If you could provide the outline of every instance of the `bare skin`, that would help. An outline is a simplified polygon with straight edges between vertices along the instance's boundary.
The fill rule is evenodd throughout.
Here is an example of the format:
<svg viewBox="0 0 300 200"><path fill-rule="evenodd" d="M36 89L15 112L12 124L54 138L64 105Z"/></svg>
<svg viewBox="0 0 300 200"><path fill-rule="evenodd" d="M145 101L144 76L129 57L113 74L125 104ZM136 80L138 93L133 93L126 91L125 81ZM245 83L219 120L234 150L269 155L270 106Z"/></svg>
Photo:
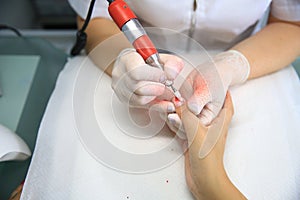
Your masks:
<svg viewBox="0 0 300 200"><path fill-rule="evenodd" d="M227 94L223 108L217 117L211 124L210 126L206 127L202 125L197 117L184 106L176 110L181 118L187 136L188 144L188 149L185 153L185 165L186 181L190 190L196 199L200 200L213 199L232 200L230 199L242 200L246 199L243 195L232 183L228 177L224 168L223 158L228 128L234 112L230 95ZM221 135L214 146L208 154L203 158L199 157L199 152L205 140L207 134L215 134L210 131L211 129ZM213 128L217 126L217 130Z"/></svg>
<svg viewBox="0 0 300 200"><path fill-rule="evenodd" d="M123 49L133 46L127 41L126 37L122 35L119 29L112 20L104 18L93 18L89 23L86 30L88 37L87 41L86 50L89 55L95 64L103 70L110 76L112 76L113 62L103 65L103 59L107 59L107 57L112 58L116 58ZM119 34L117 39L114 44L109 44L110 46L107 45L107 48L103 47L104 48L96 48L96 46L112 36ZM77 23L79 28L83 26L84 21L81 17L77 17ZM113 46L115 48L108 48Z"/></svg>
<svg viewBox="0 0 300 200"><path fill-rule="evenodd" d="M232 48L239 51L243 53L248 60L250 64L250 72L249 79L259 77L276 71L281 69L285 67L295 60L300 54L300 22L291 22L283 21L271 16L268 25L263 29L255 35L241 42Z"/></svg>

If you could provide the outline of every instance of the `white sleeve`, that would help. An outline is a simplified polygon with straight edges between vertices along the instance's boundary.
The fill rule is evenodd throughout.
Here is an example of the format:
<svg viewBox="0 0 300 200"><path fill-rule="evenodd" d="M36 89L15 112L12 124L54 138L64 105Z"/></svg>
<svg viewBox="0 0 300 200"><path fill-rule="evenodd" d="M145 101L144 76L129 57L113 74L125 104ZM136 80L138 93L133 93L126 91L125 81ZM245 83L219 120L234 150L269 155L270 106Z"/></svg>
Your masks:
<svg viewBox="0 0 300 200"><path fill-rule="evenodd" d="M87 15L89 9L90 3L91 0L68 0L69 3L73 9L81 18L85 19ZM108 12L108 2L104 0L96 0L95 4L93 9L92 18L99 17L111 18Z"/></svg>
<svg viewBox="0 0 300 200"><path fill-rule="evenodd" d="M282 20L293 21L300 21L300 0L273 0L271 6L271 14L275 17Z"/></svg>

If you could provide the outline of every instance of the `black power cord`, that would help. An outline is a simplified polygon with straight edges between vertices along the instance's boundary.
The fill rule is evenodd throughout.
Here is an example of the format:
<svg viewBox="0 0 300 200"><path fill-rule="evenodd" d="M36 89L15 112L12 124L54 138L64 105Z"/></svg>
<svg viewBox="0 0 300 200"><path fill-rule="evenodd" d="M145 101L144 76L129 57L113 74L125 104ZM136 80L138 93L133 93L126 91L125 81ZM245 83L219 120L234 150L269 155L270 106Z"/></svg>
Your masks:
<svg viewBox="0 0 300 200"><path fill-rule="evenodd" d="M22 37L22 34L19 32L20 31L15 28L14 27L3 24L0 24L0 30L6 30L7 29L13 31L17 36Z"/></svg>
<svg viewBox="0 0 300 200"><path fill-rule="evenodd" d="M82 27L78 32L77 30L76 38L76 42L72 49L71 50L71 55L74 56L78 55L85 46L86 45L87 37L87 33L86 35L85 31L91 18L92 13L94 6L96 0L91 0L87 16L85 21Z"/></svg>

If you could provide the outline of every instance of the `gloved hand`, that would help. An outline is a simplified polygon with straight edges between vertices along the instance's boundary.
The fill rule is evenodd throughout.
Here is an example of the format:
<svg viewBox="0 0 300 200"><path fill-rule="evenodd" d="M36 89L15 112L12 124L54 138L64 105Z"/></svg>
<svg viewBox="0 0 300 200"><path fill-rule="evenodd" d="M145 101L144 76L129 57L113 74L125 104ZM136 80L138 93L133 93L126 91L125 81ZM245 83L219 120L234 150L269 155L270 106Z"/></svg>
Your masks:
<svg viewBox="0 0 300 200"><path fill-rule="evenodd" d="M174 55L164 54L160 54L161 61L164 63L164 71L146 64L141 56L133 49L126 49L121 52L114 65L112 73L112 87L119 99L123 102L135 107L153 108L162 112L174 112L175 108L171 100L174 96L172 92L163 84L167 80L174 80L182 69L184 64L182 60Z"/></svg>
<svg viewBox="0 0 300 200"><path fill-rule="evenodd" d="M240 84L246 81L249 75L250 67L246 57L236 50L230 50L216 55L212 60L213 61L206 62L200 65L189 74L180 90L181 93L187 101L187 106L194 114L198 116L201 122L205 125L209 125L218 114L223 104L227 90L228 90L229 86ZM168 120L172 127L169 126L173 131L179 129L182 131L181 126L181 122L179 118L176 114L168 114Z"/></svg>

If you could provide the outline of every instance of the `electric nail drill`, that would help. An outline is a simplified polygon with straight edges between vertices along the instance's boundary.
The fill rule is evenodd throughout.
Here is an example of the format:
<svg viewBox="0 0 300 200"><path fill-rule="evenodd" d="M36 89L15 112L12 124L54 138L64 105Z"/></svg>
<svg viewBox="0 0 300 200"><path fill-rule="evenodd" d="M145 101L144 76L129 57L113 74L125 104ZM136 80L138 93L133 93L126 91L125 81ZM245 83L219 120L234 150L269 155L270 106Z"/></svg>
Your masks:
<svg viewBox="0 0 300 200"><path fill-rule="evenodd" d="M147 64L160 69L163 70L163 64L161 61L157 50L144 29L137 18L137 17L134 13L126 3L125 1L121 0L108 0L109 4L108 10L110 15L114 21L130 42L139 54L140 54ZM174 94L177 99L181 101L183 100L180 93L173 85L173 81L167 79L164 84L168 87L170 87Z"/></svg>

